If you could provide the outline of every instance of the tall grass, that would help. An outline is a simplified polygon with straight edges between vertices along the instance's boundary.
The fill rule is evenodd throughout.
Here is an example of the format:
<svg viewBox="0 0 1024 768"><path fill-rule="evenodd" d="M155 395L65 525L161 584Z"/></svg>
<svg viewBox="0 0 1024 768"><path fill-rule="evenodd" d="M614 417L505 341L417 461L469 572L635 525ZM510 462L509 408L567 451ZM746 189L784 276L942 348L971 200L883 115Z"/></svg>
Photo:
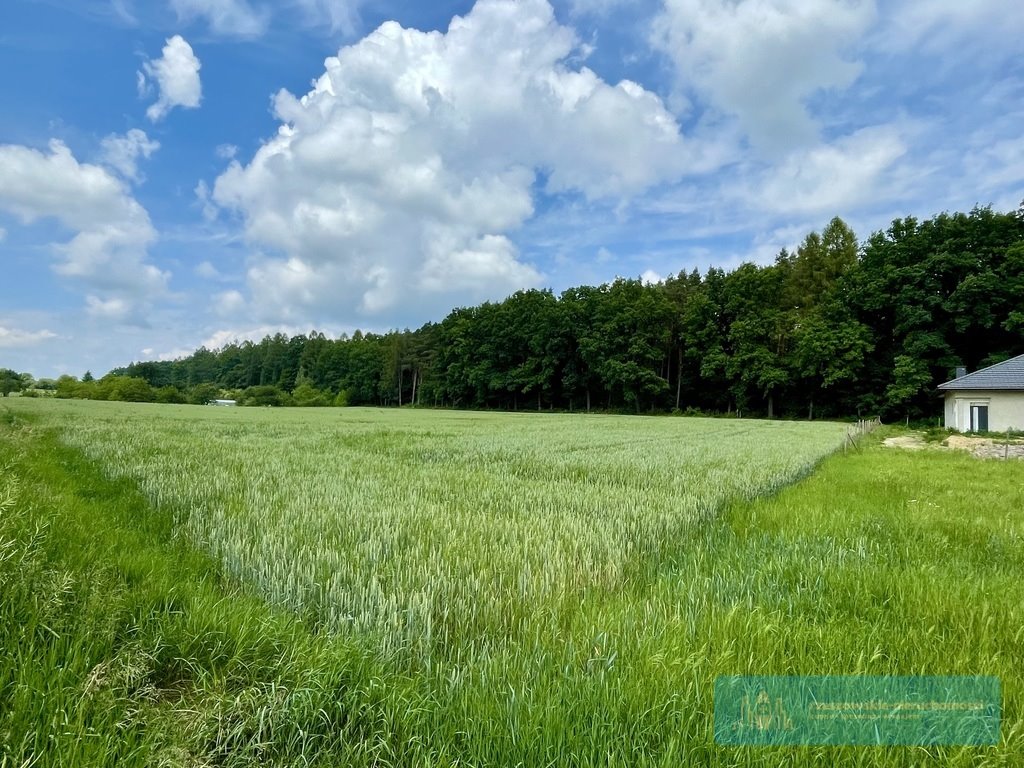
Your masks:
<svg viewBox="0 0 1024 768"><path fill-rule="evenodd" d="M117 680L121 698L107 699L112 721L138 723L134 754L178 764L319 761L331 765L1020 765L1020 656L1024 561L1019 547L1024 507L1018 466L936 454L906 455L875 448L829 459L811 478L770 495L807 472L845 434L842 426L746 422L347 411L344 415L50 402L16 407L62 435L59 447L47 427L28 440L19 494L57 486L69 508L52 519L79 529L39 562L60 562L72 577L90 573L90 563L112 562L113 604L134 594L113 640L81 665L76 691L96 680ZM712 743L711 690L716 674L994 674L1004 681L1003 744L991 749L728 749ZM25 731L33 712L16 704L9 709ZM88 622L71 617L69 627L102 624L101 608ZM7 649L26 643L5 637Z"/></svg>

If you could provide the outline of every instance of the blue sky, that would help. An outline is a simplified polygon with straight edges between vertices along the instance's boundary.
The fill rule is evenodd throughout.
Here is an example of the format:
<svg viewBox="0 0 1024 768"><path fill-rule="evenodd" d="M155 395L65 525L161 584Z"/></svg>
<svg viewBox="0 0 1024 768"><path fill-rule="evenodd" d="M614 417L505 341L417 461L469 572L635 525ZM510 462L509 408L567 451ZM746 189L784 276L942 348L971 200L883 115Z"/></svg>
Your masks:
<svg viewBox="0 0 1024 768"><path fill-rule="evenodd" d="M0 19L0 366L45 376L102 372L134 360L174 358L196 348L277 332L384 330L441 319L452 307L503 297L520 288L597 284L621 275L656 279L686 269L766 262L839 214L864 238L897 217L969 209L977 203L1011 211L1024 196L1024 17L1015 0L638 0L492 0L422 3L392 0L4 0Z"/></svg>

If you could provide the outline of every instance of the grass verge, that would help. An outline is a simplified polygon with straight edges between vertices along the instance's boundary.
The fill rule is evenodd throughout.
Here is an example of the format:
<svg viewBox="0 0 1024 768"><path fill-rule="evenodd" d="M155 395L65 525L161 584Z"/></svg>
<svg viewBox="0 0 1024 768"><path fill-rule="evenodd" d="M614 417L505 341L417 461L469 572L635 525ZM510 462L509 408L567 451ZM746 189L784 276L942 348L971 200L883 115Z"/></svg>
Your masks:
<svg viewBox="0 0 1024 768"><path fill-rule="evenodd" d="M108 479L78 453L61 445L54 434L6 414L0 425L0 766L185 766L385 764L399 730L390 726L390 709L401 706L413 684L392 673L385 688L380 682L380 668L367 652L310 631L292 616L272 609L223 577L210 559L174 539L170 517L156 512L129 482Z"/></svg>

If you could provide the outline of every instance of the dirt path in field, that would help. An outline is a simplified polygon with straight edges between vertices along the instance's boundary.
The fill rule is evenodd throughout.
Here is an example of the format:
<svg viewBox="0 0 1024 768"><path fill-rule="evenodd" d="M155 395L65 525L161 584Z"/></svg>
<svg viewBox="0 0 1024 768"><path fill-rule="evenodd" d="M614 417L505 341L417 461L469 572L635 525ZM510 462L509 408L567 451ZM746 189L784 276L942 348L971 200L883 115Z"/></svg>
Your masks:
<svg viewBox="0 0 1024 768"><path fill-rule="evenodd" d="M882 442L885 447L912 450L932 449L937 450L961 450L968 451L977 458L994 459L1013 458L1024 459L1024 443L1012 440L1007 447L1005 442L997 439L959 435L952 435L938 444L926 442L920 432L911 434L887 438Z"/></svg>

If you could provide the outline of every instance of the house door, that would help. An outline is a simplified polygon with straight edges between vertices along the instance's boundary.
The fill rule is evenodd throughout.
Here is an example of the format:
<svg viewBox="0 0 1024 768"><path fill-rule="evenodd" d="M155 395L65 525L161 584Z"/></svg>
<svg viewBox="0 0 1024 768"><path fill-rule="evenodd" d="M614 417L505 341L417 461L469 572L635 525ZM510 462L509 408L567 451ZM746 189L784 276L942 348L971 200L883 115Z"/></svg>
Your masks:
<svg viewBox="0 0 1024 768"><path fill-rule="evenodd" d="M988 419L988 405L971 405L971 431L978 432L987 432L989 428Z"/></svg>

